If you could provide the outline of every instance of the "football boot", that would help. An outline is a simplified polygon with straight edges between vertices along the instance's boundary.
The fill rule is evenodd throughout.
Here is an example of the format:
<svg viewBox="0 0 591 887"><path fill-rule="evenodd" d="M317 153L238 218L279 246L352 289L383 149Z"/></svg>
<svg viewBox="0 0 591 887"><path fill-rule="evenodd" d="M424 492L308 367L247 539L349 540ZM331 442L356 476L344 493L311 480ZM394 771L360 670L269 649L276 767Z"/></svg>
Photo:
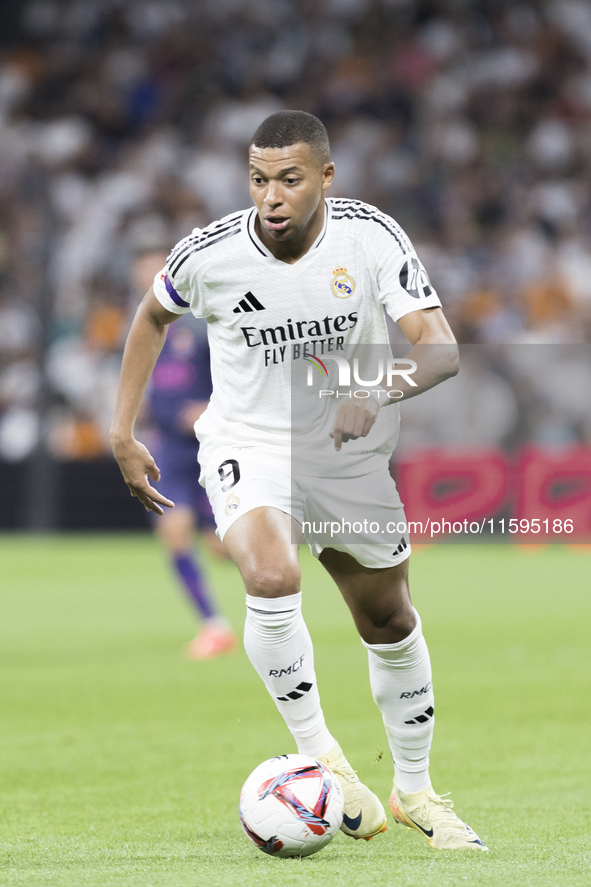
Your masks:
<svg viewBox="0 0 591 887"><path fill-rule="evenodd" d="M318 758L322 763L326 764L338 779L343 791L345 801L343 821L341 829L345 834L356 839L370 840L376 835L387 830L387 818L383 806L375 794L361 782L343 754L339 745L336 742L330 752Z"/></svg>
<svg viewBox="0 0 591 887"><path fill-rule="evenodd" d="M237 649L238 643L234 632L226 625L211 621L206 621L197 636L187 645L186 652L188 658L192 660L205 660L232 653Z"/></svg>
<svg viewBox="0 0 591 887"><path fill-rule="evenodd" d="M404 793L399 790L395 782L389 804L393 816L396 822L406 825L410 829L414 829L423 835L431 846L436 849L473 849L487 851L487 847L474 831L453 812L453 802L449 799L437 795L430 786L424 791L413 793Z"/></svg>

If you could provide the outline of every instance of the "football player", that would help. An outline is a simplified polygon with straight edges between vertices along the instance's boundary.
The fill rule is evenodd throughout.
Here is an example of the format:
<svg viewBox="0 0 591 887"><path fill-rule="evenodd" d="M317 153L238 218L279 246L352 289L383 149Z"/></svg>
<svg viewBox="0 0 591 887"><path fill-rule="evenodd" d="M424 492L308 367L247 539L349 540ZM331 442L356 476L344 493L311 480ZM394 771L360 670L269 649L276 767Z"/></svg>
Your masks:
<svg viewBox="0 0 591 887"><path fill-rule="evenodd" d="M160 513L174 504L149 484L161 474L151 454L133 438L134 418L169 325L184 313L207 318L214 394L195 428L201 444L202 477L222 540L241 573L246 589L245 650L294 737L299 752L322 760L338 775L345 793L344 833L367 840L386 829L386 816L380 800L358 779L324 721L316 680L312 643L302 616L298 546L304 526L311 549L338 585L368 653L371 689L384 721L395 770L390 806L395 820L417 830L435 849L487 849L480 839L433 789L428 771L434 708L430 660L419 617L411 602L408 584L408 543L403 508L387 466L398 432L398 400L421 393L458 372L457 346L438 299L408 237L392 218L361 201L327 197L335 172L325 128L315 116L299 111L285 111L269 116L254 133L249 152L250 191L255 205L192 233L175 247L137 312L126 344L116 414L112 429L112 446L127 484L147 509ZM381 360L382 379L355 389L350 385L351 367L357 383L368 348L385 355L388 344L384 307L412 345L402 370L392 361ZM343 522L343 533L333 541L325 538L327 525ZM320 393L312 387L313 362L325 377ZM353 520L353 538L342 514L360 517L363 510L372 520Z"/></svg>

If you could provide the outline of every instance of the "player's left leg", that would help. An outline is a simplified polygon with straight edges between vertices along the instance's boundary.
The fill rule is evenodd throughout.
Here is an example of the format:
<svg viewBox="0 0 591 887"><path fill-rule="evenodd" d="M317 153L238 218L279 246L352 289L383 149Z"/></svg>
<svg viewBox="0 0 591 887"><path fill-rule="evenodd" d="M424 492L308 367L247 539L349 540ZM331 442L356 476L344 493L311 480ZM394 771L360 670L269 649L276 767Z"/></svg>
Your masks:
<svg viewBox="0 0 591 887"><path fill-rule="evenodd" d="M357 628L368 651L370 679L373 696L381 711L395 768L395 782L390 804L395 820L421 832L435 849L451 849L463 847L487 849L474 832L453 813L450 801L442 800L432 789L429 774L429 753L433 735L434 711L431 668L428 650L422 633L421 620L412 606L408 585L408 559L392 567L377 569L364 566L348 553L326 547L320 554L320 561L334 579L350 609Z"/></svg>
<svg viewBox="0 0 591 887"><path fill-rule="evenodd" d="M337 584L351 612L357 628L368 651L371 689L376 702L382 713L400 787L406 792L419 791L429 786L429 755L433 732L433 698L431 665L419 618L411 603L408 587L408 559L393 567L377 570L363 566L348 553L325 547L319 558Z"/></svg>

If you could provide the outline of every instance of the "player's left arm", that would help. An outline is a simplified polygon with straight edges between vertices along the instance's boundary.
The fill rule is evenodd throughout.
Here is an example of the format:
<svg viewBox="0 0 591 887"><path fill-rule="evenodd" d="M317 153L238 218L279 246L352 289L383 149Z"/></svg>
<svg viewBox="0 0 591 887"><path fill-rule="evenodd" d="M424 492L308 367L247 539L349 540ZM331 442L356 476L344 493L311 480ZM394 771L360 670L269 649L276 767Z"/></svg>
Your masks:
<svg viewBox="0 0 591 887"><path fill-rule="evenodd" d="M335 443L335 448L338 452L344 442L367 436L376 420L380 408L417 395L456 375L459 369L459 356L457 343L441 308L435 307L409 313L399 318L398 325L413 347L400 364L395 366L396 374L384 377L380 383L385 393L380 398L370 397L362 400L348 399L339 405L336 413L334 427L330 434Z"/></svg>
<svg viewBox="0 0 591 887"><path fill-rule="evenodd" d="M403 360L416 362L416 369L411 370L411 365L401 364L400 368L404 374L394 376L389 380L386 376L380 384L386 391L395 393L395 398L387 397L385 404L415 396L456 375L459 370L459 352L456 340L441 308L434 307L409 313L398 319L398 324L405 336L413 346Z"/></svg>

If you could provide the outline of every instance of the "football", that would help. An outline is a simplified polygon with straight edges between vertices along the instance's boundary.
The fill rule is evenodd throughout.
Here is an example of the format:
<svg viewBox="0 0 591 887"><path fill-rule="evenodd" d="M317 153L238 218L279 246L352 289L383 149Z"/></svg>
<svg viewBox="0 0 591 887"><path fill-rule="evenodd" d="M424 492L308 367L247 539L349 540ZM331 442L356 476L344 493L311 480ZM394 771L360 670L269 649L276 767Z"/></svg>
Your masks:
<svg viewBox="0 0 591 887"><path fill-rule="evenodd" d="M260 764L250 775L244 784L240 795L239 810L240 820L245 833L259 849L270 855L283 858L309 856L326 846L339 829L343 818L344 797L340 784L330 769L314 758L298 754L276 756Z"/></svg>

